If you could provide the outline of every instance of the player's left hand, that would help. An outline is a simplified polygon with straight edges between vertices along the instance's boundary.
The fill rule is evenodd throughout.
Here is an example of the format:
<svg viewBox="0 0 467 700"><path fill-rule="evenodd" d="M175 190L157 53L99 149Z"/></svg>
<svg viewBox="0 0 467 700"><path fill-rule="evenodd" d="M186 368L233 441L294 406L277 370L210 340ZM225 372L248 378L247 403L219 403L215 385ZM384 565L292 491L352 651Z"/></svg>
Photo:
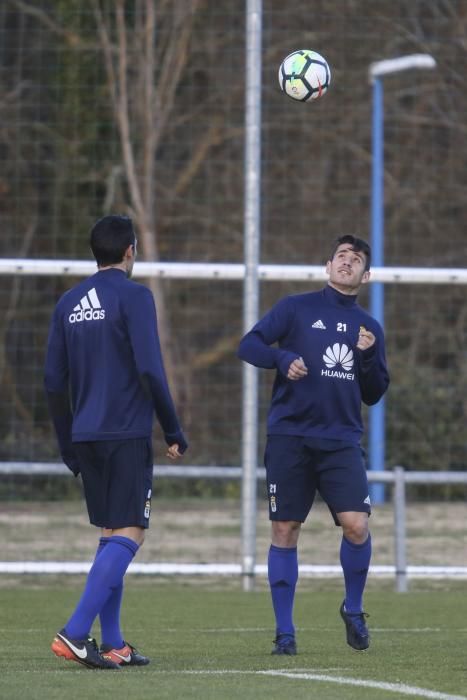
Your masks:
<svg viewBox="0 0 467 700"><path fill-rule="evenodd" d="M175 460L183 456L181 452L179 450L179 446L177 443L170 445L167 450L166 456L170 459Z"/></svg>
<svg viewBox="0 0 467 700"><path fill-rule="evenodd" d="M376 339L373 333L362 326L360 326L357 345L356 347L361 350L365 350L373 346L376 340Z"/></svg>

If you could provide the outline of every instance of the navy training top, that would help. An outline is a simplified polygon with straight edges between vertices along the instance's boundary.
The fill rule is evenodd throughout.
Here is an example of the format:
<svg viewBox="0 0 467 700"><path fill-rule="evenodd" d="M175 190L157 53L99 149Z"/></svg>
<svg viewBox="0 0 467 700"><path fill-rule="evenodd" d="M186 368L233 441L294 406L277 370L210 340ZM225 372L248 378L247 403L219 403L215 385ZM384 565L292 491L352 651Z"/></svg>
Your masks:
<svg viewBox="0 0 467 700"><path fill-rule="evenodd" d="M162 358L158 334L156 310L152 294L147 287L127 279L125 272L115 267L99 271L64 294L57 303L50 326L45 368L45 387L64 462L68 456L72 462L72 442L151 437L155 411L168 445L178 443L182 452L187 447L176 413L169 390Z"/></svg>
<svg viewBox="0 0 467 700"><path fill-rule="evenodd" d="M286 297L278 302L241 340L238 352L240 358L258 367L277 369L268 418L268 434L283 434L342 441L358 445L363 432L360 402L370 405L375 404L384 394L389 384L385 355L384 336L381 326L358 304L354 295L344 295L328 285L320 291ZM301 356L308 369L308 375L296 381L287 379L287 371L292 361ZM373 346L363 351L356 347L360 325L375 334L376 341Z"/></svg>

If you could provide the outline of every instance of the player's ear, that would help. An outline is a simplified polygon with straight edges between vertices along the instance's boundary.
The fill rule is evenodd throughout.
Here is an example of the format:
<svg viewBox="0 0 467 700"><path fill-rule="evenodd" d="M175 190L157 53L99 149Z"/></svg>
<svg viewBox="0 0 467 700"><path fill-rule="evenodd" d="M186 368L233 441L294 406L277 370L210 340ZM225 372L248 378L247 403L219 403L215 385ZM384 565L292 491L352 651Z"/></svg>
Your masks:
<svg viewBox="0 0 467 700"><path fill-rule="evenodd" d="M326 263L326 274L329 275L330 275L331 269L331 260L328 260Z"/></svg>
<svg viewBox="0 0 467 700"><path fill-rule="evenodd" d="M368 283L370 279L371 272L368 270L363 273L363 274L361 283L364 284Z"/></svg>
<svg viewBox="0 0 467 700"><path fill-rule="evenodd" d="M130 244L125 251L124 256L124 258L128 259L129 258L135 255L135 248L133 244Z"/></svg>

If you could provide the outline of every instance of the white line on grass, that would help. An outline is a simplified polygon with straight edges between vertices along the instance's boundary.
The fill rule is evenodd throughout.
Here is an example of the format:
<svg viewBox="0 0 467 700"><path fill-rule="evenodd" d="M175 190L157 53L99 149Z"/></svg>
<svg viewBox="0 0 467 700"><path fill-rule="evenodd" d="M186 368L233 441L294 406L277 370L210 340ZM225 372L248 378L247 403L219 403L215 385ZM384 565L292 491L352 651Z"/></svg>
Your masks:
<svg viewBox="0 0 467 700"><path fill-rule="evenodd" d="M262 675L267 676L282 677L292 679L332 683L340 685L363 687L397 693L401 695L425 698L432 700L467 700L466 696L453 695L401 683L392 683L338 676L334 676L320 673L308 672L297 672L282 670L242 671L240 670L224 669L226 670L195 670L177 671L178 674L189 675L206 675L229 674Z"/></svg>
<svg viewBox="0 0 467 700"><path fill-rule="evenodd" d="M466 696L457 696L399 683L391 683L368 680L349 678L338 676L332 676L323 674L297 673L269 670L271 671L259 671L256 673L271 676L277 676L305 680L311 680L323 682L335 683L341 685L346 685L372 688L392 692L396 692L403 695L414 696L429 698L433 700L467 700Z"/></svg>

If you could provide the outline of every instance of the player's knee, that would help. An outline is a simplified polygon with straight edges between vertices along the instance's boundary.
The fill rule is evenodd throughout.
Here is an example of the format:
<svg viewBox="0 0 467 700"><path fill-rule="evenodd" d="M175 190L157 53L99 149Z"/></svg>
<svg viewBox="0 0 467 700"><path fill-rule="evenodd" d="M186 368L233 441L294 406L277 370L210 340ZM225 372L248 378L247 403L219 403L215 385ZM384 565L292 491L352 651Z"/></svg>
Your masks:
<svg viewBox="0 0 467 700"><path fill-rule="evenodd" d="M342 528L344 537L350 542L354 544L363 544L368 537L369 532L368 523L368 516L364 513L346 513L338 515Z"/></svg>
<svg viewBox="0 0 467 700"><path fill-rule="evenodd" d="M357 521L355 522L346 524L346 526L343 526L343 534L347 540L354 544L363 544L368 537L369 531L367 522L361 522Z"/></svg>
<svg viewBox="0 0 467 700"><path fill-rule="evenodd" d="M296 521L272 521L272 542L275 546L284 547L293 547L297 545L298 538L301 526L301 523Z"/></svg>

